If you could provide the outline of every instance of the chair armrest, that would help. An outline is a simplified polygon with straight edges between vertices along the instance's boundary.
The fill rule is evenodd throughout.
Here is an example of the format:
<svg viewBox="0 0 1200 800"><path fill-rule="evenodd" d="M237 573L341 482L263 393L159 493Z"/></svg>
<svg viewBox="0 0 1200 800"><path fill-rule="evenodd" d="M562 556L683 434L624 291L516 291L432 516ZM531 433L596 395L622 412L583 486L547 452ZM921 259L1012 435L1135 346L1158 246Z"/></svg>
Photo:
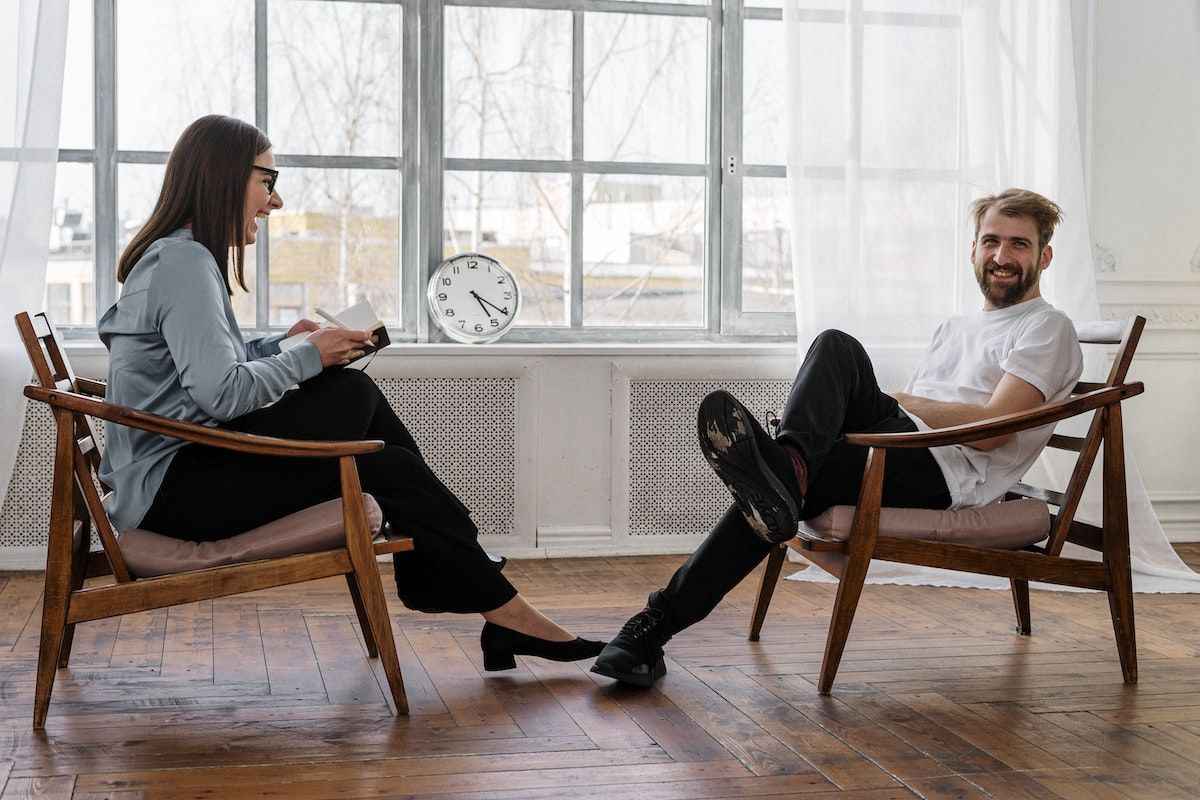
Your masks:
<svg viewBox="0 0 1200 800"><path fill-rule="evenodd" d="M1028 410L961 425L921 432L886 434L861 433L845 434L845 440L851 444L868 447L901 448L924 448L967 443L1007 435L1053 423L1106 406L1117 404L1123 400L1143 393L1145 387L1140 381L1096 390L1053 403L1043 404Z"/></svg>
<svg viewBox="0 0 1200 800"><path fill-rule="evenodd" d="M34 385L27 385L23 391L26 397L60 408L184 441L252 454L297 457L327 458L360 455L378 451L384 447L384 442L377 440L349 441L317 441L284 439L229 431L177 420L95 399L79 393L48 389Z"/></svg>

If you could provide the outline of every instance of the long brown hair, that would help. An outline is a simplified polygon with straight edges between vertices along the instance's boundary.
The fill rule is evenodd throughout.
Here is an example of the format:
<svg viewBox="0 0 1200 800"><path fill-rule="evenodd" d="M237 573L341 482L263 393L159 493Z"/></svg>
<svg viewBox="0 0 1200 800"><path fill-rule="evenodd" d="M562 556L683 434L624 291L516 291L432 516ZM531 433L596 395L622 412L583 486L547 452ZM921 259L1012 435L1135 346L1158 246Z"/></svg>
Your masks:
<svg viewBox="0 0 1200 800"><path fill-rule="evenodd" d="M117 281L123 283L151 243L190 223L193 239L207 248L217 262L228 292L232 294L229 266L230 249L234 250L234 275L241 288L248 291L244 278L245 225L244 208L246 189L256 157L271 147L269 139L253 125L228 116L208 115L198 119L188 126L173 147L167 163L162 187L152 214L122 253L118 264Z"/></svg>

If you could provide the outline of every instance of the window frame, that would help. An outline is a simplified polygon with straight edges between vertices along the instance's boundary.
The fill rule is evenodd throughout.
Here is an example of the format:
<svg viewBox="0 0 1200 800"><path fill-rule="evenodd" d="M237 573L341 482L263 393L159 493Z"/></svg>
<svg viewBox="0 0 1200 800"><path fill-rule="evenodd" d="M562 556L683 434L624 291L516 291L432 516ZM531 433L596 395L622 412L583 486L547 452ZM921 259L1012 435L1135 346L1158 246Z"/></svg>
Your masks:
<svg viewBox="0 0 1200 800"><path fill-rule="evenodd" d="M637 0L321 0L400 6L402 16L401 107L401 146L399 156L346 156L275 153L279 167L399 170L401 182L400 303L402 323L392 341L448 342L423 309L424 287L442 256L444 177L447 170L520 173L551 172L571 177L570 296L569 327L515 327L505 338L506 342L566 343L783 341L796 336L793 313L742 310L742 235L743 179L753 178L787 179L786 165L743 163L743 40L746 20L783 20L783 8L744 6L742 0L716 0L705 5ZM447 6L567 11L572 16L571 115L571 158L550 160L445 157L443 150L444 24ZM583 327L583 185L587 175L687 175L706 179L702 325L691 327ZM706 93L708 107L705 163L611 162L585 160L583 116L584 20L587 13L643 14L707 19L708 26ZM60 149L58 162L93 165L95 299L97 316L116 299L117 219L117 173L120 164L166 164L168 151L117 149L116 0L93 0L94 124L92 149ZM961 18L950 14L863 11L863 0L851 0L845 10L799 10L804 21L851 23L847 30L851 52L861 52L863 25L961 27ZM268 56L270 0L254 0L255 124L269 133ZM283 329L269 324L270 300L269 271L270 235L268 219L255 249L255 326L247 331L266 335ZM957 170L871 170L875 173L958 181ZM63 327L70 338L95 338L95 325ZM859 105L862 101L861 70L852 76Z"/></svg>

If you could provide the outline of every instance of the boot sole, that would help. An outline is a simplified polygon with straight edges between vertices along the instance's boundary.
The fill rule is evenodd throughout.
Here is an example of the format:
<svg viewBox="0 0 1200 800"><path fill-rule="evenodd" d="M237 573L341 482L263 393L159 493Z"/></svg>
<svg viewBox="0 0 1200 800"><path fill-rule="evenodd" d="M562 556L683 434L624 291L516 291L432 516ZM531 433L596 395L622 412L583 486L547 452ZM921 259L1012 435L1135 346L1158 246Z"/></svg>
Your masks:
<svg viewBox="0 0 1200 800"><path fill-rule="evenodd" d="M728 392L715 391L703 399L697 414L697 435L702 453L715 473L729 489L744 518L757 535L774 544L786 541L795 536L798 525L798 508L783 484L765 462L757 444L753 419L748 410Z"/></svg>
<svg viewBox="0 0 1200 800"><path fill-rule="evenodd" d="M622 673L607 669L597 664L591 667L590 672L616 680L622 683L638 686L644 688L649 688L666 674L665 662L660 658L648 674Z"/></svg>

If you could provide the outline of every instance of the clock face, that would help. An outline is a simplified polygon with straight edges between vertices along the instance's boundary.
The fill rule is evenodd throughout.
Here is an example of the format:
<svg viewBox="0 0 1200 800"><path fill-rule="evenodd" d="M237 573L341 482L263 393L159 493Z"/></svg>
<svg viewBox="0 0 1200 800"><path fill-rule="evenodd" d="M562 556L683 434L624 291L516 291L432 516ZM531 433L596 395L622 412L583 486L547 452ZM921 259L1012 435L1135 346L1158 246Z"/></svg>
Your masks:
<svg viewBox="0 0 1200 800"><path fill-rule="evenodd" d="M434 320L450 338L467 343L481 343L493 341L502 335L515 323L520 307L520 290L512 273L493 258L479 254L469 253L455 256L443 262L434 272L430 280L427 293L430 313Z"/></svg>

